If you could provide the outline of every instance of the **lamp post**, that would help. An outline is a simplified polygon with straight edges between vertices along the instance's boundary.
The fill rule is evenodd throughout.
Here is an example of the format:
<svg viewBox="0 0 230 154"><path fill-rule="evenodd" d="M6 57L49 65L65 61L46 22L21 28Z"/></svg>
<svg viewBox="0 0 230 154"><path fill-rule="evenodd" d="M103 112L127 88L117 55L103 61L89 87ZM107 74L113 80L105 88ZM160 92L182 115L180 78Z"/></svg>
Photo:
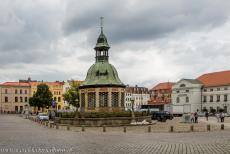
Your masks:
<svg viewBox="0 0 230 154"><path fill-rule="evenodd" d="M134 97L132 97L131 100L132 109L131 112L132 116L132 120L131 123L136 122L135 120L134 107L134 100L135 102Z"/></svg>

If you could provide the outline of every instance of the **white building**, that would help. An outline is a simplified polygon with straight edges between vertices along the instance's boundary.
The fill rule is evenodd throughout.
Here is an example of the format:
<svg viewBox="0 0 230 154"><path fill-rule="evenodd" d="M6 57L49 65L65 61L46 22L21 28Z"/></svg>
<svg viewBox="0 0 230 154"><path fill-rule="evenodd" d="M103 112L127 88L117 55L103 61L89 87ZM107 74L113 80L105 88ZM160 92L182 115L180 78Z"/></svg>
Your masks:
<svg viewBox="0 0 230 154"><path fill-rule="evenodd" d="M184 113L193 113L201 110L201 89L202 85L200 81L193 79L182 79L176 83L172 86L172 111L174 114L177 113L179 114Z"/></svg>
<svg viewBox="0 0 230 154"><path fill-rule="evenodd" d="M149 98L150 100L150 95L148 89L149 88L134 86L136 87L131 87L127 86L125 92L125 110L131 110L132 108L132 103L131 101L133 98L134 102L134 109L135 111L139 109L140 109L141 105L148 104Z"/></svg>
<svg viewBox="0 0 230 154"><path fill-rule="evenodd" d="M183 79L174 84L172 88L172 112L175 113L185 113L201 111L205 109L209 111L210 112L213 110L218 111L221 109L228 113L230 113L230 70L226 71L210 73L204 74L199 77L196 79Z"/></svg>
<svg viewBox="0 0 230 154"><path fill-rule="evenodd" d="M230 113L230 71L223 71L221 72L217 72L205 74L197 78L197 79L203 83L202 94L202 99L201 106L202 104L202 109L206 109L210 112L213 108L214 109L217 111L219 111L219 109L223 109L226 112Z"/></svg>

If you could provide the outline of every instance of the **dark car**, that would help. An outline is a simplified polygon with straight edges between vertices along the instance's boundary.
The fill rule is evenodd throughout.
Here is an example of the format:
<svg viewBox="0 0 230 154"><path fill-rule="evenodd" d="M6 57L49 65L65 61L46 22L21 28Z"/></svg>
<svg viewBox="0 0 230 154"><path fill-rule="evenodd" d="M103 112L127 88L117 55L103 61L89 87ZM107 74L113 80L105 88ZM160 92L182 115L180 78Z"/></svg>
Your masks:
<svg viewBox="0 0 230 154"><path fill-rule="evenodd" d="M166 111L155 111L157 112L153 112L151 113L152 117L152 120L155 120L164 122L168 119L172 120L173 119L173 115L170 113Z"/></svg>

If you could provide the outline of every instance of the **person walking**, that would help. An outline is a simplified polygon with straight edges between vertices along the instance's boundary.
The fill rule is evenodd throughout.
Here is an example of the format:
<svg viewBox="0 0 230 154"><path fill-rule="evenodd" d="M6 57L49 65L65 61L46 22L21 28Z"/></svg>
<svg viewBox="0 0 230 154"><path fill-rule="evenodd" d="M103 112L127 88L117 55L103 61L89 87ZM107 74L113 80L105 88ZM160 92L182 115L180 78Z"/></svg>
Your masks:
<svg viewBox="0 0 230 154"><path fill-rule="evenodd" d="M208 112L205 112L205 116L207 121L208 121L208 116L209 116Z"/></svg>

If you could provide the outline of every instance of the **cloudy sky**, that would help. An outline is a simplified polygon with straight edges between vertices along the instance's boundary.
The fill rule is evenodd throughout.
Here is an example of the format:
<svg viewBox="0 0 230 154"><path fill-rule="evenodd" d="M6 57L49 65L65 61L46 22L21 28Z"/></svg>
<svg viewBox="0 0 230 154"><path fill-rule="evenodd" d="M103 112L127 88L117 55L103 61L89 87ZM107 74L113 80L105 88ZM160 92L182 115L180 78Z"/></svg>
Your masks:
<svg viewBox="0 0 230 154"><path fill-rule="evenodd" d="M111 47L109 51L110 57L110 62L117 68L120 78L125 84L151 87L158 82L171 81L177 81L182 78L194 78L204 73L216 71L230 70L230 0L193 0L189 1L185 0L147 0L143 1L137 0L83 0L85 1L71 0L2 0L0 6L0 82L13 81L30 77L33 79L51 81L60 80L75 79L84 80L88 69L94 62L95 51L94 50L95 43L100 31L99 17L104 16L104 31Z"/></svg>

